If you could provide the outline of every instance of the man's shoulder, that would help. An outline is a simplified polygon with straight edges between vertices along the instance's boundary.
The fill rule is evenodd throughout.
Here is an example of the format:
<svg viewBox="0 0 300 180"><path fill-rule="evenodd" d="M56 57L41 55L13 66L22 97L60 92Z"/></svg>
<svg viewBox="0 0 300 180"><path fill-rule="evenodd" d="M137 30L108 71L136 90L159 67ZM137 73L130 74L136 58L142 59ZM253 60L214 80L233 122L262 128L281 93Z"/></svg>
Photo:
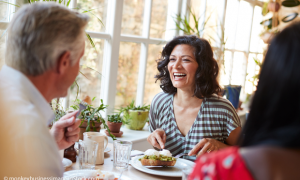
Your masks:
<svg viewBox="0 0 300 180"><path fill-rule="evenodd" d="M6 93L1 95L1 106L2 112L1 117L3 121L2 120L2 125L10 126L13 124L28 127L36 125L34 124L39 124L44 122L40 120L41 116L39 112L33 103L32 103L20 92L19 92L15 94L10 93Z"/></svg>

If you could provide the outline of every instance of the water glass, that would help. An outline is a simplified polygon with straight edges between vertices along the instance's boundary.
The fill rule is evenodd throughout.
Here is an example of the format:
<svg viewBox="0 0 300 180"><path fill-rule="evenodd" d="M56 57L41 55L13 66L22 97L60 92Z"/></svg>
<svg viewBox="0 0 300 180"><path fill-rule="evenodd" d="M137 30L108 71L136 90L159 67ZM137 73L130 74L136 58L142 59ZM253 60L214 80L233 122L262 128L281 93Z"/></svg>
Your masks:
<svg viewBox="0 0 300 180"><path fill-rule="evenodd" d="M80 140L78 144L79 148L78 158L79 164L80 169L95 169L97 155L98 147L98 143L95 141L90 140L88 141L82 141Z"/></svg>
<svg viewBox="0 0 300 180"><path fill-rule="evenodd" d="M182 169L182 180L188 180L188 178L190 174L191 172L192 174L193 167L189 166L185 167Z"/></svg>
<svg viewBox="0 0 300 180"><path fill-rule="evenodd" d="M113 163L115 168L120 169L125 169L127 168L129 163L132 146L132 142L128 141L115 140L113 144L114 144L114 150Z"/></svg>

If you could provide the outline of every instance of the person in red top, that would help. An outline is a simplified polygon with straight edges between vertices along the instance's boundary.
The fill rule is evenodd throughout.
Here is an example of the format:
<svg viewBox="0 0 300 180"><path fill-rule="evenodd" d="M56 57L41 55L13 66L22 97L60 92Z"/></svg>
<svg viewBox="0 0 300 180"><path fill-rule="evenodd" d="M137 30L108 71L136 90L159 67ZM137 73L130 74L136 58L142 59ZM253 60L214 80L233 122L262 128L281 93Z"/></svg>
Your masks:
<svg viewBox="0 0 300 180"><path fill-rule="evenodd" d="M295 23L285 29L276 36L273 40L266 55L260 78L250 111L249 117L246 123L239 140L240 147L230 147L220 151L207 154L199 157L193 170L187 179L192 180L250 180L254 179L259 180L300 180L300 174L300 93L300 23Z"/></svg>

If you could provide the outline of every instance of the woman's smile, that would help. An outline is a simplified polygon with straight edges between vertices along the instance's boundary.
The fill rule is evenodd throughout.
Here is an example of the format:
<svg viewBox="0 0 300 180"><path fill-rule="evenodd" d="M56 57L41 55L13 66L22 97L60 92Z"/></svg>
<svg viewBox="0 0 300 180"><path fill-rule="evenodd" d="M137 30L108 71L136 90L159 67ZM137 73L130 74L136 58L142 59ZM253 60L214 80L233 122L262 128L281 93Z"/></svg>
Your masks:
<svg viewBox="0 0 300 180"><path fill-rule="evenodd" d="M175 81L179 81L184 79L186 76L186 74L184 73L176 73L178 72L175 73L174 71L173 76Z"/></svg>

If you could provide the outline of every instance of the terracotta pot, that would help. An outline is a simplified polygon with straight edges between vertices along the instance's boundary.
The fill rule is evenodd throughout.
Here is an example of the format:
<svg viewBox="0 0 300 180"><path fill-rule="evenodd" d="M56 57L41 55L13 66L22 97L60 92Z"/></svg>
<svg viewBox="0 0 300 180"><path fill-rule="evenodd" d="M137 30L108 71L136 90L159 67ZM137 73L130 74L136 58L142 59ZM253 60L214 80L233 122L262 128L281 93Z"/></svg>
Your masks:
<svg viewBox="0 0 300 180"><path fill-rule="evenodd" d="M120 123L115 123L107 121L107 124L111 132L115 133L119 133L120 131L120 127L121 129L122 122Z"/></svg>
<svg viewBox="0 0 300 180"><path fill-rule="evenodd" d="M268 7L269 11L274 12L278 12L279 8L280 8L280 4L276 2L277 3L273 2L269 2L268 5Z"/></svg>
<svg viewBox="0 0 300 180"><path fill-rule="evenodd" d="M84 121L80 127L79 139L83 140L83 133L86 132L87 122L87 120L84 120ZM95 122L96 131L92 130L94 129L94 125L93 127L91 121L90 123L90 131L93 132L100 132L102 122L98 123L99 122Z"/></svg>

